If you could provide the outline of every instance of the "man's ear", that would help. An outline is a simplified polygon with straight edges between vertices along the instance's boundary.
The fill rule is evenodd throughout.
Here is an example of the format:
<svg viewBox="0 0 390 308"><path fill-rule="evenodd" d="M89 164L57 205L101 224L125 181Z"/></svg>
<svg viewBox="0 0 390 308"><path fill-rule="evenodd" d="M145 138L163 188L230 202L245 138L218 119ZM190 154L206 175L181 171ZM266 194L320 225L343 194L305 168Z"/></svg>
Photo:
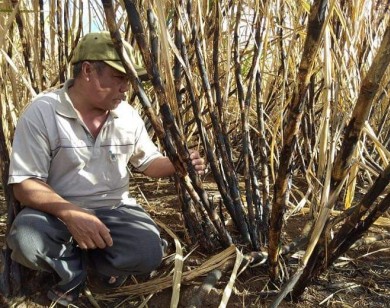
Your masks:
<svg viewBox="0 0 390 308"><path fill-rule="evenodd" d="M93 65L92 63L88 61L84 61L82 64L81 72L83 77L84 78L88 81L90 80L91 74L94 69Z"/></svg>

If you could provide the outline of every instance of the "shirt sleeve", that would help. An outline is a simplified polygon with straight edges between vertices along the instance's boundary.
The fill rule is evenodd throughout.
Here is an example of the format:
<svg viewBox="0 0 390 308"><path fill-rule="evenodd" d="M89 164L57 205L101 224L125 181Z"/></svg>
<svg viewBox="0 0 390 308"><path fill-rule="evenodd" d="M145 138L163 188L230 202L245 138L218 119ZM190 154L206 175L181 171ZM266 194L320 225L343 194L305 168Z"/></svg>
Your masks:
<svg viewBox="0 0 390 308"><path fill-rule="evenodd" d="M151 139L146 129L144 122L137 112L134 110L135 115L133 117L137 124L137 127L135 137L134 149L133 154L130 159L130 162L133 167L142 172L146 169L153 160L159 157L163 156Z"/></svg>
<svg viewBox="0 0 390 308"><path fill-rule="evenodd" d="M16 128L13 143L10 161L10 166L8 182L10 184L19 183L29 178L35 178L46 182L48 176L48 172L50 164L50 149L45 126L43 121L39 112L30 106L19 119Z"/></svg>

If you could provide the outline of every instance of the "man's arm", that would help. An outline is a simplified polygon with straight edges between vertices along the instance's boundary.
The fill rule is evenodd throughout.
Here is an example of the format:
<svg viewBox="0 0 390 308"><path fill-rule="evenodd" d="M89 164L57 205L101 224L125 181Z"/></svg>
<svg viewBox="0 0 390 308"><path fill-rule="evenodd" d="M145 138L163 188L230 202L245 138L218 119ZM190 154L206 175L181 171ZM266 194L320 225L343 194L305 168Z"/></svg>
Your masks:
<svg viewBox="0 0 390 308"><path fill-rule="evenodd" d="M67 201L60 196L47 184L39 180L30 178L20 183L13 184L13 191L15 196L23 205L52 215L63 221L66 225L69 231L82 249L87 249L102 248L112 245L112 239L110 235L109 230L96 216L81 208Z"/></svg>
<svg viewBox="0 0 390 308"><path fill-rule="evenodd" d="M168 157L159 157L154 159L144 171L143 173L147 176L158 178L171 176L175 173L175 169L172 163ZM191 151L190 158L195 169L199 175L205 174L205 167L204 159L200 157L199 151Z"/></svg>

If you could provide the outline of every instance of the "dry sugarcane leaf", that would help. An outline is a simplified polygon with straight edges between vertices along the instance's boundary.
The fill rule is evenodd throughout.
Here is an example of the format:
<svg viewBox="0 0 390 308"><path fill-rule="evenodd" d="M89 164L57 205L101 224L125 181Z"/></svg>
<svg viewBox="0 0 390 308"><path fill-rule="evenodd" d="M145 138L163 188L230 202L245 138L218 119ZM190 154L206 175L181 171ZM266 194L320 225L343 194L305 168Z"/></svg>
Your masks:
<svg viewBox="0 0 390 308"><path fill-rule="evenodd" d="M156 220L156 223L162 228L174 239L176 251L175 254L175 263L173 279L173 290L170 307L173 308L177 307L179 302L181 281L183 269L183 251L179 240L175 233L166 225L160 221Z"/></svg>

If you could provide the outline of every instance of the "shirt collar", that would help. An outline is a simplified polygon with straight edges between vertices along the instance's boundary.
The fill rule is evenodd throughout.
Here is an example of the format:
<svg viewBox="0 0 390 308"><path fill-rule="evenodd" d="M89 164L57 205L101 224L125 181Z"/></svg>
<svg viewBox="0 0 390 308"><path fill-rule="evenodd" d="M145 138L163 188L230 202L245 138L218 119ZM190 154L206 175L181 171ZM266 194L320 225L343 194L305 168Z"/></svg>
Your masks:
<svg viewBox="0 0 390 308"><path fill-rule="evenodd" d="M121 103L116 109L112 110L110 110L110 115L114 118L118 118L122 116L120 115L124 114L119 111L120 107L123 103L122 101Z"/></svg>
<svg viewBox="0 0 390 308"><path fill-rule="evenodd" d="M69 96L68 90L70 86L72 86L74 82L74 79L67 79L63 87L59 90L59 104L57 104L56 108L56 112L66 117L73 118L78 118L78 116Z"/></svg>

